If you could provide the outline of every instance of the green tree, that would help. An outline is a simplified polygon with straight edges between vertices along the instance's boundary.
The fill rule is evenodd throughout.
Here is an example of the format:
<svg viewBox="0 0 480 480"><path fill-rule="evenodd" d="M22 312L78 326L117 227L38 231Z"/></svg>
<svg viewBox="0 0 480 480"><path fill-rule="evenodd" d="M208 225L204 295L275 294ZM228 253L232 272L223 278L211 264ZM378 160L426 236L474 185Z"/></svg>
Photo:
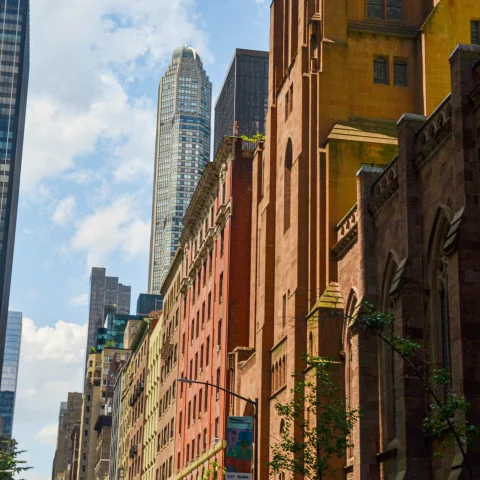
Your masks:
<svg viewBox="0 0 480 480"><path fill-rule="evenodd" d="M13 474L17 474L31 469L32 467L27 466L26 461L17 458L26 452L23 450L18 450L17 443L14 439L7 437L0 437L0 480L8 480L13 478Z"/></svg>
<svg viewBox="0 0 480 480"><path fill-rule="evenodd" d="M225 477L226 469L221 466L219 462L216 459L210 462L209 463L209 468L205 469L203 472L202 476L202 480L220 480Z"/></svg>
<svg viewBox="0 0 480 480"><path fill-rule="evenodd" d="M336 474L332 460L343 458L350 443L350 438L353 428L359 417L359 410L352 409L347 405L342 389L334 379L333 370L337 364L327 359L313 356L305 356L308 371L304 378L296 382L292 390L293 398L288 404L276 403L275 408L282 421L281 437L272 448L272 460L269 464L270 472L273 475L288 471L310 480L320 480Z"/></svg>
<svg viewBox="0 0 480 480"><path fill-rule="evenodd" d="M242 135L241 138L243 140L251 143L255 143L255 144L259 142L264 141L266 137L265 134L263 134L259 132L258 132L251 137L246 136L248 135Z"/></svg>
<svg viewBox="0 0 480 480"><path fill-rule="evenodd" d="M358 329L372 333L392 349L408 365L409 369L423 384L432 401L427 415L423 422L424 431L441 440L441 445L446 449L456 443L461 453L470 479L473 479L473 474L467 460L466 453L468 446L472 445L480 432L476 426L470 424L466 419L466 415L471 406L465 398L456 394L449 388L451 383L451 376L449 372L443 369L433 368L429 371L428 366L419 355L423 346L407 337L396 334L394 326L395 317L392 313L385 314L380 312L372 305L364 302L360 312L354 320ZM440 393L439 389L444 390L444 395ZM441 456L437 451L436 456Z"/></svg>

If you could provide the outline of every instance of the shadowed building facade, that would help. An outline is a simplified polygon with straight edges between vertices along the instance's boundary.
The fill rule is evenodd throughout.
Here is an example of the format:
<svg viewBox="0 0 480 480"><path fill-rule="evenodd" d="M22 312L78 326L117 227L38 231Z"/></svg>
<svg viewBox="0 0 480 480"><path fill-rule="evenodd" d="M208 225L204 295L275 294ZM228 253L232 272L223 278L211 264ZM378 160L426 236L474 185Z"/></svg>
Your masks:
<svg viewBox="0 0 480 480"><path fill-rule="evenodd" d="M203 67L202 60L198 52L190 47L183 47L174 51L171 62L159 84L153 197L149 276L149 293L158 294L162 283L177 249L182 227L182 220L199 179L210 157L211 107L212 85Z"/></svg>
<svg viewBox="0 0 480 480"><path fill-rule="evenodd" d="M1 362L3 362L7 324L10 289L16 225L22 156L29 71L29 0L1 0L0 5L0 143L0 372L2 372Z"/></svg>

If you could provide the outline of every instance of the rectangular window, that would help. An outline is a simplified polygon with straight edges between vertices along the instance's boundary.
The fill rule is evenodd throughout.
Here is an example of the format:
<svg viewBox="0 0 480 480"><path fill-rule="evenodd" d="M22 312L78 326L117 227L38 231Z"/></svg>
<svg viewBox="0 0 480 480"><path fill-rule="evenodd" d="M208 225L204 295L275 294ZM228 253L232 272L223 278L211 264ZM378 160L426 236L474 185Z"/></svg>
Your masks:
<svg viewBox="0 0 480 480"><path fill-rule="evenodd" d="M179 419L178 434L181 435L182 433L182 412L181 411L179 415Z"/></svg>
<svg viewBox="0 0 480 480"><path fill-rule="evenodd" d="M207 319L210 320L211 316L211 300L212 300L211 296L211 292L209 292L208 297L207 314Z"/></svg>
<svg viewBox="0 0 480 480"><path fill-rule="evenodd" d="M210 336L208 336L206 342L206 352L205 363L207 367L209 365L209 361L210 345Z"/></svg>
<svg viewBox="0 0 480 480"><path fill-rule="evenodd" d="M286 324L286 313L287 299L286 294L284 294L282 300L282 327L285 328Z"/></svg>
<svg viewBox="0 0 480 480"><path fill-rule="evenodd" d="M191 341L193 344L194 336L194 321L192 318L191 325Z"/></svg>
<svg viewBox="0 0 480 480"><path fill-rule="evenodd" d="M207 447L207 429L205 428L203 432L203 450L206 451Z"/></svg>
<svg viewBox="0 0 480 480"><path fill-rule="evenodd" d="M207 412L208 408L208 385L206 385L205 388L205 396L204 407L204 411Z"/></svg>
<svg viewBox="0 0 480 480"><path fill-rule="evenodd" d="M213 250L210 250L209 255L209 275L213 274L212 273L213 265Z"/></svg>
<svg viewBox="0 0 480 480"><path fill-rule="evenodd" d="M400 60L394 60L394 85L397 86L404 86L404 87L408 86L408 79L407 62Z"/></svg>
<svg viewBox="0 0 480 480"><path fill-rule="evenodd" d="M195 378L193 379L197 380L198 366L198 351L195 355Z"/></svg>
<svg viewBox="0 0 480 480"><path fill-rule="evenodd" d="M386 18L390 20L394 20L401 21L402 19L402 4L403 0L386 0Z"/></svg>
<svg viewBox="0 0 480 480"><path fill-rule="evenodd" d="M383 0L367 0L367 17L370 18L383 18Z"/></svg>
<svg viewBox="0 0 480 480"><path fill-rule="evenodd" d="M203 302L202 305L202 330L204 329L205 323L205 302Z"/></svg>
<svg viewBox="0 0 480 480"><path fill-rule="evenodd" d="M193 360L190 360L190 373L189 378L192 379L193 377L192 378L193 372Z"/></svg>
<svg viewBox="0 0 480 480"><path fill-rule="evenodd" d="M195 440L196 439L192 440L192 461L194 457L195 459Z"/></svg>
<svg viewBox="0 0 480 480"><path fill-rule="evenodd" d="M480 43L480 21L476 20L478 21L471 21L471 43L474 44L479 45Z"/></svg>
<svg viewBox="0 0 480 480"><path fill-rule="evenodd" d="M224 253L224 229L221 230L220 241L220 256L223 257Z"/></svg>
<svg viewBox="0 0 480 480"><path fill-rule="evenodd" d="M217 341L218 339L217 344L219 346L221 346L222 342L222 320L219 320L218 325L218 330L217 335L218 333Z"/></svg>
<svg viewBox="0 0 480 480"><path fill-rule="evenodd" d="M204 350L204 345L202 344L200 351L200 370L203 371L203 366Z"/></svg>
<svg viewBox="0 0 480 480"><path fill-rule="evenodd" d="M217 370L216 381L216 385L219 386L220 386L220 366ZM216 392L216 400L218 401L220 398L220 391L217 387Z"/></svg>
<svg viewBox="0 0 480 480"><path fill-rule="evenodd" d="M199 432L197 440L197 455L200 456L201 440L201 435Z"/></svg>
<svg viewBox="0 0 480 480"><path fill-rule="evenodd" d="M219 419L218 416L215 420L215 437L217 437L218 439L219 433Z"/></svg>
<svg viewBox="0 0 480 480"><path fill-rule="evenodd" d="M195 423L196 413L196 409L197 405L196 401L197 399L196 394L193 399L193 405L192 418L192 422Z"/></svg>
<svg viewBox="0 0 480 480"><path fill-rule="evenodd" d="M190 458L190 445L187 445L186 456L186 462L188 465Z"/></svg>
<svg viewBox="0 0 480 480"><path fill-rule="evenodd" d="M199 393L198 416L200 418L201 418L201 414L203 405L202 399L203 401L202 394L202 389L200 389Z"/></svg>
<svg viewBox="0 0 480 480"><path fill-rule="evenodd" d="M222 303L223 297L223 274L224 273L220 274L219 283L219 302Z"/></svg>
<svg viewBox="0 0 480 480"><path fill-rule="evenodd" d="M190 426L191 420L191 401L189 401L188 406L188 413L187 422L188 426Z"/></svg>
<svg viewBox="0 0 480 480"><path fill-rule="evenodd" d="M200 313L201 312L197 311L196 320L196 337L197 339L199 335L200 321Z"/></svg>
<svg viewBox="0 0 480 480"><path fill-rule="evenodd" d="M388 76L388 59L384 57L376 57L374 60L374 84L384 84L389 85Z"/></svg>
<svg viewBox="0 0 480 480"><path fill-rule="evenodd" d="M203 286L207 285L206 284L207 270L207 263L206 260L203 264Z"/></svg>
<svg viewBox="0 0 480 480"><path fill-rule="evenodd" d="M182 342L182 355L186 354L185 353L185 333L183 333Z"/></svg>

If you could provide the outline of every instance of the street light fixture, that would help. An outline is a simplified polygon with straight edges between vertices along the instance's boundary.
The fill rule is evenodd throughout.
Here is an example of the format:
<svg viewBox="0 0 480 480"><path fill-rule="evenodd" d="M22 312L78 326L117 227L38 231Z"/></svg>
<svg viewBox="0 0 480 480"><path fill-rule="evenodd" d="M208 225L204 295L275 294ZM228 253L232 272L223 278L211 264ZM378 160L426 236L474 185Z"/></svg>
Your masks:
<svg viewBox="0 0 480 480"><path fill-rule="evenodd" d="M194 384L198 384L216 388L226 393L242 400L254 406L255 410L254 419L254 455L255 459L254 464L254 480L258 480L258 397L254 400L240 395L236 393L214 384L208 382L204 382L190 379L186 378L178 378L177 381L191 385Z"/></svg>

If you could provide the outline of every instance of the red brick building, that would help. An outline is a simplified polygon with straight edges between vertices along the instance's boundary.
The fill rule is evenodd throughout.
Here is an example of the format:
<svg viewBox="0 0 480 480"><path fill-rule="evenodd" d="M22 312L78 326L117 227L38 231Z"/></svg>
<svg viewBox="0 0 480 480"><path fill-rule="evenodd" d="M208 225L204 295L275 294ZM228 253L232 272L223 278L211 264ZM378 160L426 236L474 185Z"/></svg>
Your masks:
<svg viewBox="0 0 480 480"><path fill-rule="evenodd" d="M180 377L218 385L230 389L234 388L235 379L230 368L229 355L236 347L245 345L248 340L248 312L249 308L251 211L252 191L251 187L253 146L237 138L226 137L213 162L208 164L200 180L184 219L184 228L180 242L183 252L181 292L183 298L180 311L179 354L178 373ZM199 384L189 385L180 382L177 392L177 416L175 478L200 479L203 470L214 457L222 464L227 417L233 401L220 391Z"/></svg>
<svg viewBox="0 0 480 480"><path fill-rule="evenodd" d="M480 426L480 333L479 329L480 287L480 46L460 45L451 56L452 92L428 118L405 114L398 123L399 154L385 169L362 167L357 176L357 203L337 228L338 242L332 251L338 263L339 279L338 300L349 314L363 300L367 300L383 311L395 313L395 330L422 343L421 359L425 362L427 376L436 366L452 372L452 393L465 397L472 405L466 420ZM437 439L429 437L422 429L422 419L428 415L427 405L432 402L420 381L414 377L402 360L372 338L353 334L345 327L342 348L345 353L346 380L350 379L353 405L361 407L364 413L355 431L350 462L351 478L396 478L411 471L418 478L461 478L462 458L458 449L442 450ZM480 452L478 446L467 451L474 478L480 478ZM440 460L434 457L435 452L444 454ZM442 385L437 390L443 395Z"/></svg>

